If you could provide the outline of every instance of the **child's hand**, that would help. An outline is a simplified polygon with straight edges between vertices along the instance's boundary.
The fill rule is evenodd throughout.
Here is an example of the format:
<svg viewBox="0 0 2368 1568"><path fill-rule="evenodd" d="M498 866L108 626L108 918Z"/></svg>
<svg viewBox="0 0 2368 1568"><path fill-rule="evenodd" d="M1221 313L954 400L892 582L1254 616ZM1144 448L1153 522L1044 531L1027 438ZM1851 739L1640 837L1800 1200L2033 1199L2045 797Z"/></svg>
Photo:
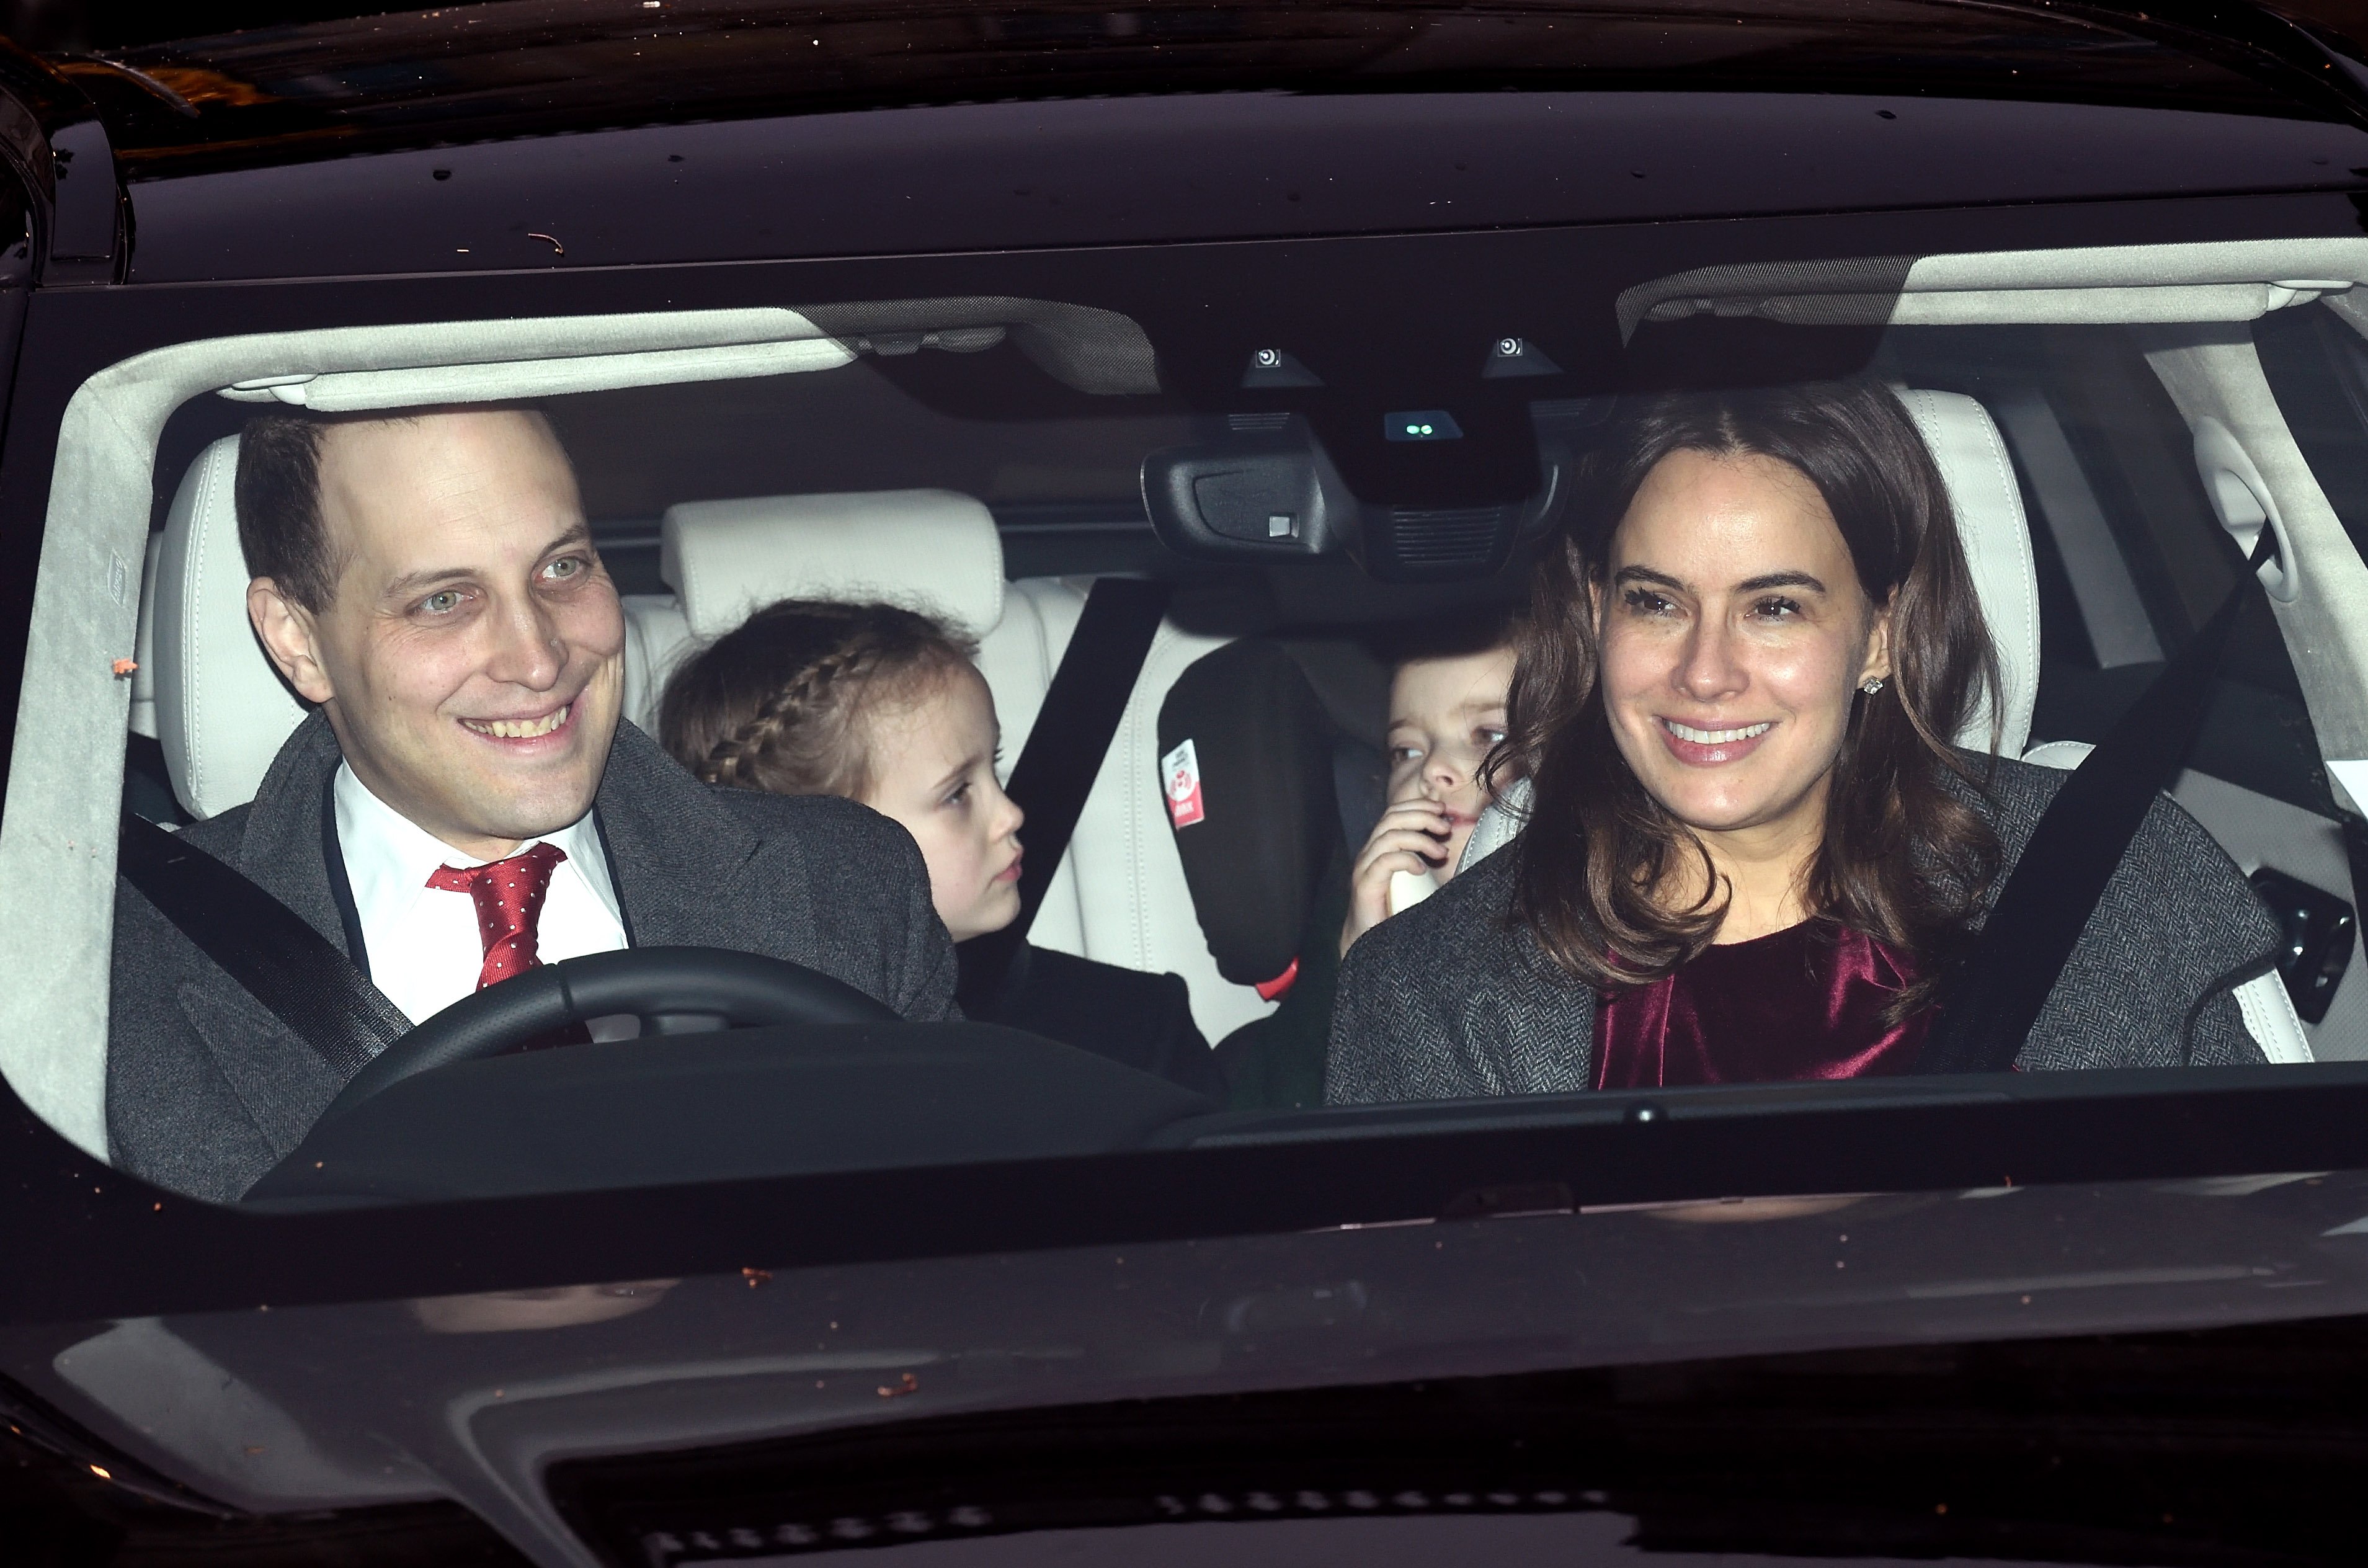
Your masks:
<svg viewBox="0 0 2368 1568"><path fill-rule="evenodd" d="M1353 864L1348 915L1341 933L1340 949L1343 957L1357 938L1389 915L1388 896L1390 879L1396 872L1431 874L1445 864L1452 824L1448 811L1437 801L1417 798L1395 803L1383 812Z"/></svg>

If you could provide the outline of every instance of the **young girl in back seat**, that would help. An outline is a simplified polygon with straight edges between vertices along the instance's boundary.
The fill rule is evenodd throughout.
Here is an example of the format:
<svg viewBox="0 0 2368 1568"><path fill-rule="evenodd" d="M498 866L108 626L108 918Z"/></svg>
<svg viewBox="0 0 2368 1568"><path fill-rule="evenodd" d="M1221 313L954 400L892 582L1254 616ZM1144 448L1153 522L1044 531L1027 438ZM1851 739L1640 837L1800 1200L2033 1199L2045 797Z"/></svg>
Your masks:
<svg viewBox="0 0 2368 1568"><path fill-rule="evenodd" d="M788 794L834 794L859 801L904 825L918 844L928 872L935 909L957 944L1006 928L1019 915L1022 811L1003 792L995 771L1000 732L990 690L972 662L975 648L932 618L891 605L786 599L762 609L680 667L667 683L659 712L662 742L674 757L708 783ZM971 1018L1027 1029L1208 1093L1220 1090L1214 1059L1191 1017L1186 982L1027 945L1018 949L1001 983L988 997L963 999Z"/></svg>

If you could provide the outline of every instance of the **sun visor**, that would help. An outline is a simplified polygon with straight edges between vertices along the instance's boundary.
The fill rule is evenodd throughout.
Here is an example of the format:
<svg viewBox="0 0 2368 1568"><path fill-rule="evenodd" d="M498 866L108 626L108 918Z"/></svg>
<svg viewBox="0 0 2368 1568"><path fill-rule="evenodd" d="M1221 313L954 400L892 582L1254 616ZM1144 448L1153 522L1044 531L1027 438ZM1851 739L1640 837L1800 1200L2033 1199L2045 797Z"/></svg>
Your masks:
<svg viewBox="0 0 2368 1568"><path fill-rule="evenodd" d="M1732 266L1697 269L1632 287L1620 295L1614 307L1624 343L1645 325L1705 318L1745 318L1798 326L1871 326L2002 324L2110 324L2241 322L2343 292L2368 281L2368 239L2246 241Z"/></svg>
<svg viewBox="0 0 2368 1568"><path fill-rule="evenodd" d="M861 354L892 358L925 350L975 353L1008 340L1030 360L1064 385L1096 395L1157 392L1156 354L1140 326L1123 314L1090 307L1006 297L965 297L832 304L796 311L780 307L487 323L472 335L470 358L414 358L396 350L372 369L288 367L243 379L218 391L231 400L301 406L324 413L540 398L636 387L791 374L840 368Z"/></svg>
<svg viewBox="0 0 2368 1568"><path fill-rule="evenodd" d="M222 395L239 401L284 403L328 413L529 399L635 387L768 376L835 369L850 362L855 356L837 343L816 340L473 365L327 373L243 382L223 390Z"/></svg>
<svg viewBox="0 0 2368 1568"><path fill-rule="evenodd" d="M770 307L740 310L550 319L489 324L470 342L472 356L406 364L398 347L379 369L295 368L244 379L220 391L226 399L301 406L325 413L532 398L682 382L758 377L834 369L851 362L855 352L797 311Z"/></svg>
<svg viewBox="0 0 2368 1568"><path fill-rule="evenodd" d="M1147 394L1160 391L1155 348L1138 323L1116 312L1069 303L1008 297L957 297L808 306L803 314L858 352L898 358L925 348L961 353L993 347L1006 337L1041 370L1070 388L1094 395Z"/></svg>
<svg viewBox="0 0 2368 1568"><path fill-rule="evenodd" d="M1880 257L1843 261L1739 265L1701 268L1633 286L1617 296L1615 310L1623 344L1633 340L1641 325L1705 316L1757 318L1797 325L1878 325L1887 323L1914 263L1910 257Z"/></svg>

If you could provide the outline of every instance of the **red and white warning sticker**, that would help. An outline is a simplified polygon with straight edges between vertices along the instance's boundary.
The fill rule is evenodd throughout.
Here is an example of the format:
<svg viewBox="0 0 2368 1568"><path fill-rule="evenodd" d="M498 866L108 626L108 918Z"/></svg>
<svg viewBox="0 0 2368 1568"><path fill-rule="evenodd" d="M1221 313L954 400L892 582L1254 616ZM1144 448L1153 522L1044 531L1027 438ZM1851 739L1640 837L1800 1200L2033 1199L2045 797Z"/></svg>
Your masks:
<svg viewBox="0 0 2368 1568"><path fill-rule="evenodd" d="M1193 743L1188 738L1160 759L1160 770L1167 804L1174 827L1179 829L1201 822L1205 816L1201 773Z"/></svg>

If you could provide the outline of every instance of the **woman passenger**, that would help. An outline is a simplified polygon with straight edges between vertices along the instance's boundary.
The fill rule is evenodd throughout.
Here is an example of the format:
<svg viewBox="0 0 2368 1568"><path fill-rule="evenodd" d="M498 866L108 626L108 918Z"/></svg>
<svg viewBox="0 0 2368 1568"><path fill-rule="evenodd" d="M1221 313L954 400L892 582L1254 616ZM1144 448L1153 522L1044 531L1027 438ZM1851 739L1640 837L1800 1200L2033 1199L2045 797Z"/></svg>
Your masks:
<svg viewBox="0 0 2368 1568"><path fill-rule="evenodd" d="M677 669L661 700L661 741L674 756L705 782L785 794L836 794L859 801L904 825L922 850L936 910L956 943L1004 929L1019 915L1022 812L1002 790L995 770L1000 733L992 696L972 661L973 648L932 618L891 605L784 600L763 608ZM1204 1092L1221 1092L1215 1060L1192 1018L1185 981L1022 945L993 996L965 1005L973 1019L1030 1030Z"/></svg>
<svg viewBox="0 0 2368 1568"><path fill-rule="evenodd" d="M1831 385L1662 397L1635 411L1598 496L1541 566L1497 768L1531 780L1531 813L1516 841L1357 942L1343 964L1326 1071L1332 1103L1854 1076L1914 1071L1945 964L1965 946L2063 775L1951 745L1998 679L1941 475L1900 403L1879 385ZM2230 989L2264 968L2277 933L2233 862L2181 809L2157 799L2016 1061L2020 1069L2259 1062Z"/></svg>

